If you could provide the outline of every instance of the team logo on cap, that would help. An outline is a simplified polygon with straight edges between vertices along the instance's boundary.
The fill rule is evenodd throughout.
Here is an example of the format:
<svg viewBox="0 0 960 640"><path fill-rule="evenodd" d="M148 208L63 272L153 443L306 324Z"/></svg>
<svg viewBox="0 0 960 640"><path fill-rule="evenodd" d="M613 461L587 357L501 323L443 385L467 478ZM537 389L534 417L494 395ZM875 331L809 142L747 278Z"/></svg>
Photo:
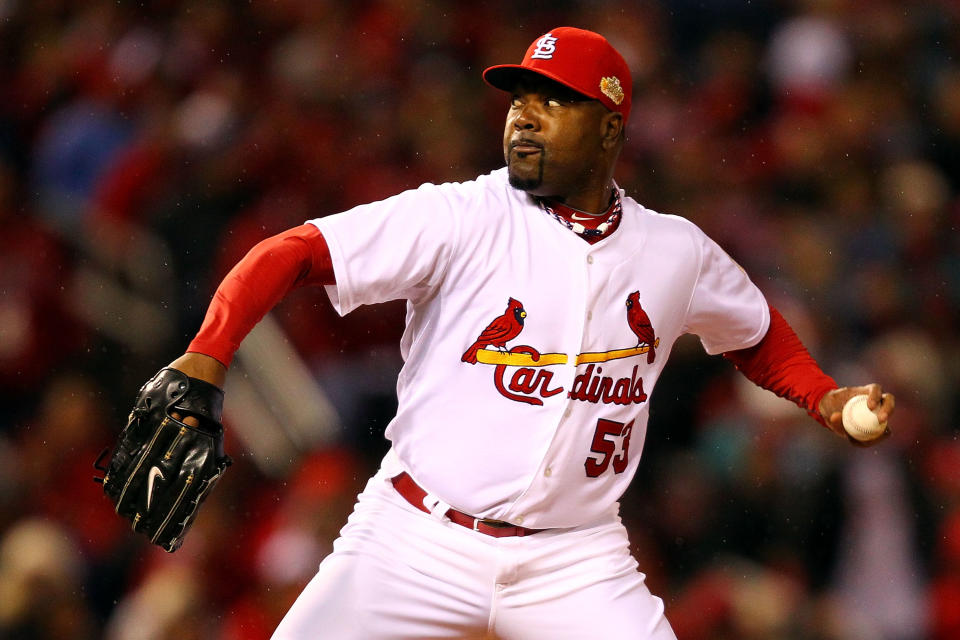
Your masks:
<svg viewBox="0 0 960 640"><path fill-rule="evenodd" d="M556 46L557 38L552 36L549 32L536 42L536 48L534 52L531 56L531 59L552 59L553 55L556 50Z"/></svg>
<svg viewBox="0 0 960 640"><path fill-rule="evenodd" d="M616 76L610 76L601 78L600 85L601 92L616 104L619 105L624 101L624 92L619 80Z"/></svg>

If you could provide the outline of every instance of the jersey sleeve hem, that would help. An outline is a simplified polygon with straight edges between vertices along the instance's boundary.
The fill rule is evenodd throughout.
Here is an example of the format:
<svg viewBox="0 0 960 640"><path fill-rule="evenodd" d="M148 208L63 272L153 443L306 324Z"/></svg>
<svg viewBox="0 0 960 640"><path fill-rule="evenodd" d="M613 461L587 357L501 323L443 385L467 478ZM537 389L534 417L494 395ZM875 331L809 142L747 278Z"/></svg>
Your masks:
<svg viewBox="0 0 960 640"><path fill-rule="evenodd" d="M769 306L765 301L762 306L760 326L755 333L745 340L734 343L733 342L719 345L707 345L701 338L701 344L708 355L718 355L725 352L749 348L755 346L763 339L770 327L770 317Z"/></svg>
<svg viewBox="0 0 960 640"><path fill-rule="evenodd" d="M342 248L334 230L324 223L323 218L306 221L316 227L322 234L328 246L336 284L323 286L334 309L339 315L344 316L359 305L355 304L351 295L351 283Z"/></svg>

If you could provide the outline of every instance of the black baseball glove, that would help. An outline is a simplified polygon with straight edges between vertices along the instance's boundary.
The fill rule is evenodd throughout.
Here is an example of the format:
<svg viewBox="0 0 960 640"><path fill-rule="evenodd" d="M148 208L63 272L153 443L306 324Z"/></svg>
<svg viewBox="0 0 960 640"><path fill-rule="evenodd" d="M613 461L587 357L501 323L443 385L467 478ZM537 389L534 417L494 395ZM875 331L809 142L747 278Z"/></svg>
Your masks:
<svg viewBox="0 0 960 640"><path fill-rule="evenodd" d="M118 514L132 523L133 530L141 533L168 552L176 552L193 522L199 507L231 462L223 449L223 428L221 422L223 393L218 387L171 368L163 368L140 389L134 406L106 467L100 465L108 450L103 451L93 466L106 474L95 481L102 482L104 491L114 503ZM191 427L182 420L193 415L200 423Z"/></svg>

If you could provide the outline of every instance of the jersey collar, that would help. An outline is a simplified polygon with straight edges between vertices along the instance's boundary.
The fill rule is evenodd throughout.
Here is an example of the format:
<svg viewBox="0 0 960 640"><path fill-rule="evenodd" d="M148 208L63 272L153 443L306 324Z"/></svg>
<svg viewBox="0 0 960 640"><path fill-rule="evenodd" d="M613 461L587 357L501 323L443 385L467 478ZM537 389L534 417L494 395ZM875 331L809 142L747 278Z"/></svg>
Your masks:
<svg viewBox="0 0 960 640"><path fill-rule="evenodd" d="M547 198L537 198L538 203L543 211L548 214L564 226L591 244L596 242L613 233L618 226L622 215L622 198L616 184L614 183L608 209L602 214L589 214L578 210Z"/></svg>

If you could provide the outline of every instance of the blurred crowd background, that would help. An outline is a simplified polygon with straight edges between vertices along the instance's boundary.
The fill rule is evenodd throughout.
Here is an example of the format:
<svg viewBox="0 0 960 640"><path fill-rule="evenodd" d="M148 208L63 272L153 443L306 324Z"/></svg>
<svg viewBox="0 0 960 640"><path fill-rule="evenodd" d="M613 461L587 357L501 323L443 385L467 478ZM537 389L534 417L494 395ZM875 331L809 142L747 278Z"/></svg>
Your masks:
<svg viewBox="0 0 960 640"><path fill-rule="evenodd" d="M892 437L876 448L858 449L827 433L795 406L754 387L721 358L708 358L694 338L679 342L652 400L652 419L640 472L621 504L637 556L681 640L947 640L960 638L960 233L960 5L950 0L677 0L595 1L227 0L0 0L0 639L265 639L323 557L387 445L381 434L393 411L404 305L392 303L338 318L321 290L297 291L276 309L227 384L228 449L236 462L204 509L181 551L169 556L128 531L91 479L96 455L114 441L141 383L185 349L221 276L258 240L308 219L388 196L421 183L468 179L502 166L500 139L508 98L479 79L485 65L519 61L529 42L551 27L569 24L602 31L627 58L636 80L633 115L616 180L643 205L692 219L730 251L789 320L821 363L842 385L878 380L898 398Z"/></svg>

